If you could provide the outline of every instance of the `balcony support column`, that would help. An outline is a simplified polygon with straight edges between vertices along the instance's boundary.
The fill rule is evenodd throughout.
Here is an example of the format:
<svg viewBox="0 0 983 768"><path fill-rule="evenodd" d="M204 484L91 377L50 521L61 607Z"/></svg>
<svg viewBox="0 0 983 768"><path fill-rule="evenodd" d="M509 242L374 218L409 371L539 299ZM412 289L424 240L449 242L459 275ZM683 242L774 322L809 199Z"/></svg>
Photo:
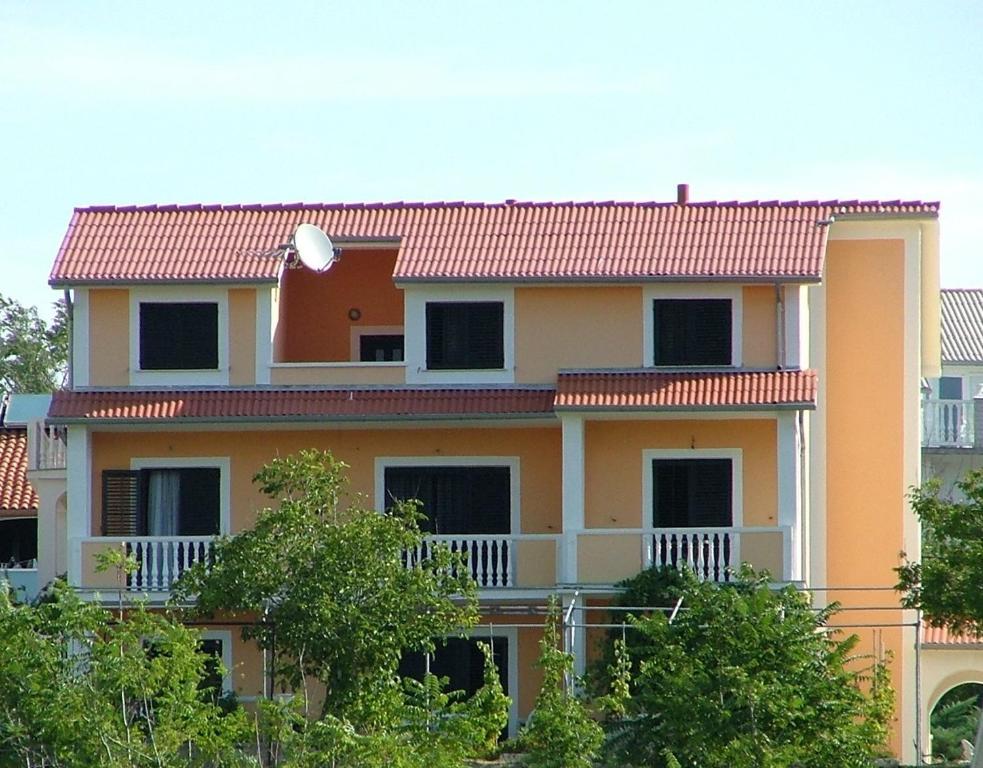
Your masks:
<svg viewBox="0 0 983 768"><path fill-rule="evenodd" d="M777 429L778 517L777 524L788 529L790 546L783 554L783 574L773 574L785 581L798 580L802 578L801 565L801 553L799 544L802 521L801 476L801 464L799 460L801 435L799 429L796 411L782 411L778 417Z"/></svg>
<svg viewBox="0 0 983 768"><path fill-rule="evenodd" d="M974 430L973 441L974 448L979 449L983 449L983 387L974 396L972 401L973 413L972 417Z"/></svg>
<svg viewBox="0 0 983 768"><path fill-rule="evenodd" d="M89 430L83 426L69 426L67 441L67 522L68 544L68 583L78 588L82 582L81 539L91 536L91 445Z"/></svg>
<svg viewBox="0 0 983 768"><path fill-rule="evenodd" d="M585 525L584 484L585 453L584 434L584 419L580 415L561 415L562 435L562 549L560 560L558 582L568 584L574 584L579 582L577 556L578 538Z"/></svg>

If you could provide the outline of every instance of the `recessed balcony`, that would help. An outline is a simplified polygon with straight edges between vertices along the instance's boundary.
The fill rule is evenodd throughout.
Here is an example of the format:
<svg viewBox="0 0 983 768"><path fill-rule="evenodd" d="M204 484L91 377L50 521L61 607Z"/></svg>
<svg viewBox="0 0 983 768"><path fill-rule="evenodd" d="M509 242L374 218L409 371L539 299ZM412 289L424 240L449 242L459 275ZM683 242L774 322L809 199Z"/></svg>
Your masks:
<svg viewBox="0 0 983 768"><path fill-rule="evenodd" d="M971 448L975 446L976 435L974 399L941 399L929 398L922 401L922 446L928 448Z"/></svg>

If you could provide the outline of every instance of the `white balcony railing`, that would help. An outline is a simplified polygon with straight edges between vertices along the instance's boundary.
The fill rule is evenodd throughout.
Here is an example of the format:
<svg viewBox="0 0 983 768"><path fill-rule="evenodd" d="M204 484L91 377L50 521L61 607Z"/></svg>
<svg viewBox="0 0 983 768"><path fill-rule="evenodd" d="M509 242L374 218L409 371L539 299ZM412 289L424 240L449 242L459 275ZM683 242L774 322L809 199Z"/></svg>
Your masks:
<svg viewBox="0 0 983 768"><path fill-rule="evenodd" d="M42 470L65 469L66 465L67 430L63 427L46 427L42 421L35 421L30 424L29 435L29 470Z"/></svg>
<svg viewBox="0 0 983 768"><path fill-rule="evenodd" d="M943 400L934 398L922 400L923 432L923 447L972 447L974 443L974 411L973 400Z"/></svg>
<svg viewBox="0 0 983 768"><path fill-rule="evenodd" d="M449 548L452 553L462 555L466 567L480 588L506 588L515 586L516 554L516 543L520 536L508 534L460 534L458 535L439 535L427 536L421 545L407 552L405 556L407 566L412 567L424 559L428 558L433 545L439 543Z"/></svg>
<svg viewBox="0 0 983 768"><path fill-rule="evenodd" d="M646 566L674 567L679 568L688 567L702 580L728 582L741 563L740 552L740 530L732 528L714 528L704 529L678 528L656 530L645 538L646 551L643 559Z"/></svg>
<svg viewBox="0 0 983 768"><path fill-rule="evenodd" d="M197 562L207 562L211 559L213 536L171 536L167 537L143 536L139 537L101 537L82 540L83 545L90 544L114 546L122 549L137 562L137 570L127 576L123 588L129 591L152 592L166 592L182 573Z"/></svg>

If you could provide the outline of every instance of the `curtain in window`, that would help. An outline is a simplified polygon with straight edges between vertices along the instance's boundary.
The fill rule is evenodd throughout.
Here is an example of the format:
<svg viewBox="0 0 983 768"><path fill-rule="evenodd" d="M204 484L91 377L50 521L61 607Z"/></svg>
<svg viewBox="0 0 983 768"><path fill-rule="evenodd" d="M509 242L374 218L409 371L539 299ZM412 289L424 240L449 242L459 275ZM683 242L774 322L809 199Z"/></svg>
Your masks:
<svg viewBox="0 0 983 768"><path fill-rule="evenodd" d="M154 470L149 473L147 491L147 531L149 536L172 536L177 535L178 531L180 496L180 472L176 470Z"/></svg>

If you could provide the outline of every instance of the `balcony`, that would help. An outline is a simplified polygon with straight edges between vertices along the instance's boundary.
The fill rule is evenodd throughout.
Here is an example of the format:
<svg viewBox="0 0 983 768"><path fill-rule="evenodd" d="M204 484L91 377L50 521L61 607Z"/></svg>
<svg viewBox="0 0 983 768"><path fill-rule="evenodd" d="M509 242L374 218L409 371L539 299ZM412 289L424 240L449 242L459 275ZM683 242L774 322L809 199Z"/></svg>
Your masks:
<svg viewBox="0 0 983 768"><path fill-rule="evenodd" d="M480 589L494 589L552 587L557 581L557 543L561 536L548 534L501 534L481 535L460 534L427 536L420 546L406 554L405 562L409 568L427 557L434 544L444 544L452 553L461 555L466 568Z"/></svg>
<svg viewBox="0 0 983 768"><path fill-rule="evenodd" d="M67 430L63 427L45 427L43 421L37 420L30 423L28 431L28 469L32 471L45 470L65 470L67 454Z"/></svg>
<svg viewBox="0 0 983 768"><path fill-rule="evenodd" d="M82 577L81 586L86 589L102 589L146 593L166 593L183 572L197 562L207 562L211 556L213 536L128 536L124 537L95 537L76 539L82 564ZM136 571L127 575L119 575L111 568L101 572L96 569L98 555L113 548L121 550L137 562Z"/></svg>
<svg viewBox="0 0 983 768"><path fill-rule="evenodd" d="M580 584L611 584L632 576L641 570L652 566L686 568L694 572L699 579L719 583L728 583L742 563L747 562L756 569L769 571L775 581L791 581L801 578L794 565L793 530L790 526L758 527L585 529L576 536L577 579Z"/></svg>
<svg viewBox="0 0 983 768"><path fill-rule="evenodd" d="M923 427L922 446L928 448L972 448L975 444L975 418L974 403L973 399L959 400L943 400L931 398L922 401L922 415Z"/></svg>

